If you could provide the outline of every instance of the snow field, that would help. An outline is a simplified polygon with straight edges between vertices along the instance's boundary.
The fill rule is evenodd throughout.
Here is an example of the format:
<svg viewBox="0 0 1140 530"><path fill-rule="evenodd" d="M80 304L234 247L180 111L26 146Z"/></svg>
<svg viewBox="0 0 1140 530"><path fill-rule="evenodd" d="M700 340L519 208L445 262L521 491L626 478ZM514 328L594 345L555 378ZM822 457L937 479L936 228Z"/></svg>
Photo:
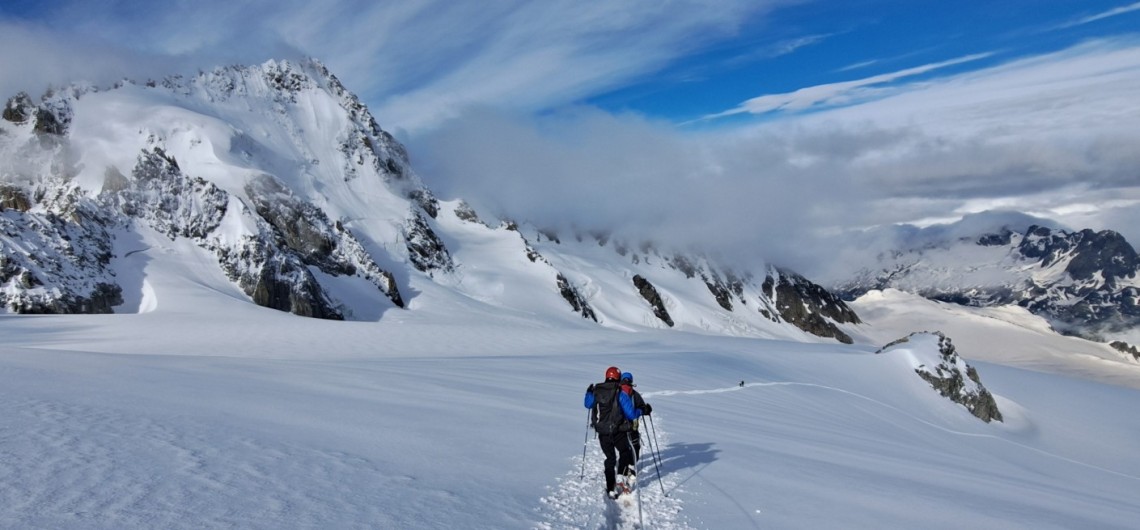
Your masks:
<svg viewBox="0 0 1140 530"><path fill-rule="evenodd" d="M654 413L662 482L644 452L641 471L642 515L649 528L959 528L964 526L1012 528L1128 528L1140 519L1140 505L1130 494L1140 482L1140 461L1131 450L1140 422L1130 411L1138 396L1135 390L977 362L986 387L997 394L1008 423L985 425L923 385L904 356L872 355L866 348L655 333L584 333L517 328L503 356L486 353L509 328L461 326L432 335L415 320L376 324L315 322L274 312L244 310L245 320L233 313L202 321L212 333L199 334L177 313L83 317L1 317L0 325L15 344L0 352L0 521L0 528L630 528L631 514L607 512L601 494L601 454L593 437L586 440L585 479L579 479L586 420L581 394L611 363L633 372ZM80 334L104 350L163 352L159 355L76 352ZM432 355L423 349L466 338L465 355ZM144 319L160 325L158 333L124 333ZM204 356L187 353L195 343L210 345ZM531 356L510 351L530 345Z"/></svg>

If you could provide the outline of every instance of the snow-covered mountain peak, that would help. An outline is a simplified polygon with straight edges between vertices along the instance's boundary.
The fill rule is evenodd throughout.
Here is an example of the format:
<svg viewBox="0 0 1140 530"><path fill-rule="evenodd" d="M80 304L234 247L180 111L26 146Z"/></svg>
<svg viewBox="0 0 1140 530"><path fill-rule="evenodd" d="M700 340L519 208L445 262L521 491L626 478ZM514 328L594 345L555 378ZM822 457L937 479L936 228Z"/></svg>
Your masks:
<svg viewBox="0 0 1140 530"><path fill-rule="evenodd" d="M863 268L837 287L847 296L856 296L874 289L896 288L933 299L974 306L1020 305L1048 319L1058 331L1098 339L1136 327L1140 322L1137 302L1140 298L1140 259L1130 244L1118 232L1085 230L1073 231L1031 223L1020 232L1006 226L991 232L956 231L954 238L940 238L939 243L901 249L882 255L874 266Z"/></svg>
<svg viewBox="0 0 1140 530"><path fill-rule="evenodd" d="M174 300L156 281L167 251L178 261L213 263L225 285L201 279L218 292L237 291L257 304L306 316L372 320L394 307L445 314L455 310L509 314L525 320L541 315L618 329L679 329L705 333L815 340L821 337L852 341L842 327L860 322L841 300L801 276L760 263L734 270L701 256L649 244L631 245L605 235L579 235L559 241L554 232L500 220L484 222L461 199L439 202L410 167L406 150L378 125L366 107L317 60L223 67L189 77L171 77L159 82L124 82L107 89L79 88L57 91L37 103L25 95L11 99L0 127L0 151L9 155L0 167L6 186L0 192L5 222L14 235L4 240L5 271L0 280L9 312L102 312L161 307L154 299ZM123 277L146 279L124 286ZM28 232L29 225L51 228ZM82 234L62 237L68 229Z"/></svg>

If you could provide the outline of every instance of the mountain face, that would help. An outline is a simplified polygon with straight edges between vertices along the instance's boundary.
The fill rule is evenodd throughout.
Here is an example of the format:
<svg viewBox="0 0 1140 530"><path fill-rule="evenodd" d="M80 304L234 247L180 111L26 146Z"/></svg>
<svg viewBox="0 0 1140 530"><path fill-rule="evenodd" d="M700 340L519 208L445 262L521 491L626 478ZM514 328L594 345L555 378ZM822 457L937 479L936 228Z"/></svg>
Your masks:
<svg viewBox="0 0 1140 530"><path fill-rule="evenodd" d="M836 296L794 273L763 264L749 270L730 269L703 257L630 242L605 234L559 233L504 220L486 221L461 200L439 201L414 172L404 148L379 126L364 105L316 60L297 63L271 61L258 66L221 68L189 78L178 77L106 87L76 86L49 92L36 101L24 93L7 100L0 123L0 303L8 313L104 313L152 310L156 302L174 295L161 291L162 263L199 263L223 277L226 283L252 303L310 318L369 320L389 310L431 311L443 306L551 315L618 329L675 328L722 334L802 338L810 335L851 342L839 325L860 323L857 316ZM123 300L151 297L135 309Z"/></svg>
<svg viewBox="0 0 1140 530"><path fill-rule="evenodd" d="M1006 229L974 236L929 243L924 246L881 255L877 267L861 269L852 279L836 287L846 297L854 297L875 289L893 288L918 294L930 299L973 306L1019 305L1045 318L1060 332L1099 340L1102 334L1122 331L1140 325L1140 259L1131 245L1118 233L1108 230L1097 232L1091 230L1071 231L1032 225L1022 232Z"/></svg>

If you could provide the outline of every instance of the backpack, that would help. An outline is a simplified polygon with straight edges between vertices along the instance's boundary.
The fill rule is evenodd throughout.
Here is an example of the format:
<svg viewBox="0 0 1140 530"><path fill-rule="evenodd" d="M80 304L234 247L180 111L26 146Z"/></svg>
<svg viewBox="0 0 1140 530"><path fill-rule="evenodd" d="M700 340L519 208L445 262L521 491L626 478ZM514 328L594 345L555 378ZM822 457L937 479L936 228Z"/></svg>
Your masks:
<svg viewBox="0 0 1140 530"><path fill-rule="evenodd" d="M591 415L592 425L597 433L605 435L617 433L627 421L618 401L618 395L621 390L617 382L606 382L596 385L594 390L595 402Z"/></svg>

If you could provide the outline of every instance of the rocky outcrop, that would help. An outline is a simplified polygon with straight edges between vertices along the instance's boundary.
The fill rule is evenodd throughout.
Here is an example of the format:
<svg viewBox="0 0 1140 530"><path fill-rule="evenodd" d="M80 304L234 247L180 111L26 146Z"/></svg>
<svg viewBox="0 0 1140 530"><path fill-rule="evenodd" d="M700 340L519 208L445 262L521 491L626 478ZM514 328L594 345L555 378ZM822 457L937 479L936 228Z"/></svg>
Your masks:
<svg viewBox="0 0 1140 530"><path fill-rule="evenodd" d="M417 212L412 215L404 229L404 238L411 263L417 270L430 274L436 271L448 272L455 268L449 252L443 242L423 217Z"/></svg>
<svg viewBox="0 0 1140 530"><path fill-rule="evenodd" d="M475 210L470 205L463 201L460 201L459 205L455 209L455 215L460 219L467 222L483 224L485 225L480 219Z"/></svg>
<svg viewBox="0 0 1140 530"><path fill-rule="evenodd" d="M876 353L883 353L909 343L916 342L916 338L937 338L937 352L914 351L917 365L914 370L917 375L926 381L944 397L963 406L976 417L988 423L992 421L1004 421L992 394L982 384L976 370L960 358L953 345L950 338L939 332L917 332L886 345Z"/></svg>
<svg viewBox="0 0 1140 530"><path fill-rule="evenodd" d="M342 315L324 293L300 254L289 247L286 240L302 246L310 233L295 226L287 236L263 218L254 216L252 211L227 192L204 180L185 176L175 160L158 147L142 152L132 173L132 186L115 193L103 193L100 199L138 222L145 222L152 228L170 238L188 238L199 246L216 254L223 272L259 305L304 316L329 319L344 319ZM250 218L255 232L242 236L236 241L217 230L232 205L240 209L238 215Z"/></svg>
<svg viewBox="0 0 1140 530"><path fill-rule="evenodd" d="M764 293L773 300L780 317L807 332L818 336L834 338L842 343L849 344L853 342L852 338L837 327L836 323L862 323L857 315L840 299L822 287L794 273L773 269L763 284Z"/></svg>
<svg viewBox="0 0 1140 530"><path fill-rule="evenodd" d="M392 273L381 268L358 240L339 222L331 222L322 209L297 197L277 179L269 175L262 175L250 181L244 188L258 215L273 227L277 236L284 242L285 246L297 254L305 264L319 268L323 272L335 276L360 276L372 283L398 307L405 307Z"/></svg>
<svg viewBox="0 0 1140 530"><path fill-rule="evenodd" d="M653 310L654 315L668 326L672 328L675 324L665 307L664 301L656 289L650 282L640 275L633 276L633 284L642 298L648 302Z"/></svg>
<svg viewBox="0 0 1140 530"><path fill-rule="evenodd" d="M36 108L28 94L24 92L21 92L15 96L9 98L2 112L2 118L7 121L17 124L22 124L27 122L31 117L35 115Z"/></svg>
<svg viewBox="0 0 1140 530"><path fill-rule="evenodd" d="M18 187L9 185L0 184L0 211L7 210L15 210L19 212L26 212L30 209L31 203L24 191Z"/></svg>
<svg viewBox="0 0 1140 530"><path fill-rule="evenodd" d="M36 314L111 313L113 307L123 303L122 292L109 265L113 256L112 239L109 229L114 223L87 204L79 204L72 207L70 216L63 216L52 213L41 214L11 209L0 216L0 304L12 313Z"/></svg>
<svg viewBox="0 0 1140 530"><path fill-rule="evenodd" d="M557 276L557 283L560 294L570 305L574 311L582 315L582 317L598 322L597 316L586 300L574 286L569 281L565 276L560 273Z"/></svg>
<svg viewBox="0 0 1140 530"><path fill-rule="evenodd" d="M1140 349L1124 341L1113 341L1109 345L1118 351L1126 354L1131 355L1134 360L1140 361Z"/></svg>

